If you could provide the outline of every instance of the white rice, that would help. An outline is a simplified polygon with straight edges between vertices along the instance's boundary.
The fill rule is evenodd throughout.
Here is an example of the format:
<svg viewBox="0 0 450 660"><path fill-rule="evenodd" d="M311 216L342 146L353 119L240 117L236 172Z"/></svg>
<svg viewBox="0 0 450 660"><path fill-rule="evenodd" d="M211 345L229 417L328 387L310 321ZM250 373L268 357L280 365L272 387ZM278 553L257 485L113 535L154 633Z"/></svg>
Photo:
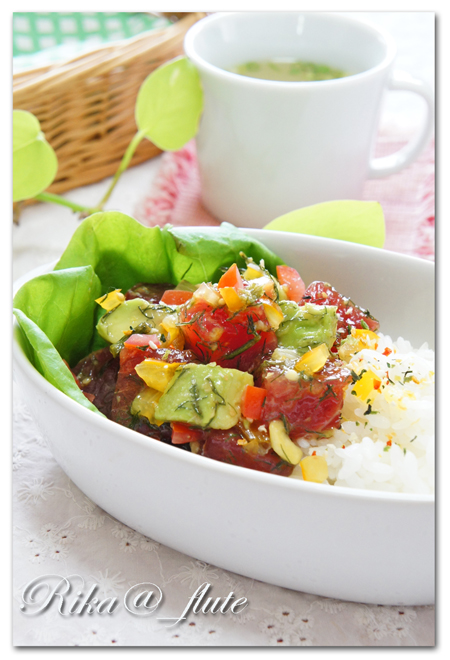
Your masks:
<svg viewBox="0 0 450 660"><path fill-rule="evenodd" d="M365 349L355 355L348 366L358 375L363 369L370 370L382 380L382 386L371 394L371 408L352 393L352 385L347 391L342 412L343 423L341 429L334 431L332 437L312 443L305 440L298 441L306 456L315 453L326 457L328 468L327 484L383 491L424 494L434 492L434 352L425 344L415 351L409 342L400 337L395 343L390 337L380 334L377 350ZM293 477L302 479L301 467L294 468ZM389 355L382 355L387 347L393 352ZM386 374L392 382L387 381Z"/></svg>

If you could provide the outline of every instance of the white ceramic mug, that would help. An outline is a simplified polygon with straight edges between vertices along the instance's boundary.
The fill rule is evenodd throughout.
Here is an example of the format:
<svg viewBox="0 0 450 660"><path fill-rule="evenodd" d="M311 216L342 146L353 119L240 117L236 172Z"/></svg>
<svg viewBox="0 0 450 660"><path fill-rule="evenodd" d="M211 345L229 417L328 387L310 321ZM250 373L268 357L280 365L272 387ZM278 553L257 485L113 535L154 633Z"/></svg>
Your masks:
<svg viewBox="0 0 450 660"><path fill-rule="evenodd" d="M433 128L434 110L432 93L425 83L406 74L392 71L396 48L393 38L376 27L341 14L298 12L235 12L210 15L190 28L184 42L185 53L198 68L204 91L204 110L196 140L204 205L218 218L241 226L260 227L284 213L315 203L337 199L359 199L367 178L382 177L397 172L415 159L430 137ZM427 110L424 122L417 134L403 149L388 157L371 159L384 90L414 91L425 99ZM324 81L288 82L257 79L230 72L232 68L249 61L270 60L283 58L326 64L352 74L347 77Z"/></svg>

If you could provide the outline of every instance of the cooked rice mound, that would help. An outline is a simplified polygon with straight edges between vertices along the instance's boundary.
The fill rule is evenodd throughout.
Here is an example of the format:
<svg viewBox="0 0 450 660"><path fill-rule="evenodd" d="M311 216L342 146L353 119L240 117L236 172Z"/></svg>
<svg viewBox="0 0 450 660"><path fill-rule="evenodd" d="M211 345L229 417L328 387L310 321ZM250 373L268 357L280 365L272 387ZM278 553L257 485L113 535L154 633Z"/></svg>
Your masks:
<svg viewBox="0 0 450 660"><path fill-rule="evenodd" d="M326 457L328 468L328 483L332 485L393 492L428 494L434 491L434 352L425 344L415 351L409 342L400 337L395 343L390 337L379 334L378 347L374 350L367 348L356 353L347 365L357 375L370 371L376 376L378 389L371 391L367 399L354 395L354 385L348 388L342 412L342 428L334 431L331 437L313 442L304 440L298 442L306 455L315 453ZM297 467L291 476L302 479L301 468Z"/></svg>

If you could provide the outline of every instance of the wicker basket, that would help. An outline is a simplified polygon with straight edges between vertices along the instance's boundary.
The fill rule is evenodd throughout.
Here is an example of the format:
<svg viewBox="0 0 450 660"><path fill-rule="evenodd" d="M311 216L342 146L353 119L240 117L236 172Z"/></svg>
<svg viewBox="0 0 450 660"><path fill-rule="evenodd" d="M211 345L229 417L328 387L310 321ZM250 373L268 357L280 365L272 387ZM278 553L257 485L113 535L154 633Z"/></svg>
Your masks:
<svg viewBox="0 0 450 660"><path fill-rule="evenodd" d="M59 165L57 177L48 192L59 193L94 182L114 174L129 143L137 130L134 115L135 102L139 88L146 76L164 62L182 54L184 34L193 24L206 14L190 13L165 29L143 34L118 44L101 46L90 52L66 62L16 74L13 78L13 108L31 111L39 119L43 132L57 154ZM140 163L160 153L159 149L147 140L143 140L135 152L131 165Z"/></svg>

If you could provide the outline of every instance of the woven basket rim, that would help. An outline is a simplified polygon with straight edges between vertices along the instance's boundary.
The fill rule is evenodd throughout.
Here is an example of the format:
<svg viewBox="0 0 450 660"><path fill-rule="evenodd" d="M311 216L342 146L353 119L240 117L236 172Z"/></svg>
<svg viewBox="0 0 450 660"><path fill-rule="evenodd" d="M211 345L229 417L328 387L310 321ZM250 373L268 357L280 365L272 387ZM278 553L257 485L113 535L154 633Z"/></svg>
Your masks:
<svg viewBox="0 0 450 660"><path fill-rule="evenodd" d="M135 57L140 56L154 48L162 45L181 32L185 31L206 14L202 12L191 12L176 22L164 28L147 31L126 39L97 45L87 52L76 55L70 59L17 73L13 75L13 91L21 91L25 88L29 89L62 75L84 73L88 70L107 61L112 67L124 64Z"/></svg>

